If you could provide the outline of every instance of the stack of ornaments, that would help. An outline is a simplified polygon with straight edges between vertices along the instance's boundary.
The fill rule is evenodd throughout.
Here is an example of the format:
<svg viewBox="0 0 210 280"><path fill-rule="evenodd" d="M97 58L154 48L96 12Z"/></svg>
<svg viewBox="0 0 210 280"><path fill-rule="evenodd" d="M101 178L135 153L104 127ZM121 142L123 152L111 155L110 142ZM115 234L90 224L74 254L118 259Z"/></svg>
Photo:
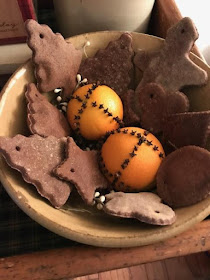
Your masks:
<svg viewBox="0 0 210 280"><path fill-rule="evenodd" d="M107 214L126 218L135 218L143 222L158 225L169 225L175 221L176 215L172 208L182 207L194 204L206 198L210 192L210 152L206 149L210 125L210 111L200 112L189 112L190 103L186 95L179 90L186 86L197 86L206 85L208 78L207 73L193 62L189 57L190 50L198 36L197 30L190 18L184 18L168 30L165 42L159 51L149 52L141 50L134 54L132 43L132 34L125 32L117 40L111 41L105 49L101 49L93 56L82 61L82 50L77 50L59 34L54 34L48 26L39 24L33 20L26 21L26 29L28 36L28 44L32 51L36 83L28 85L25 95L27 103L27 124L31 133L29 137L18 135L12 138L0 136L0 150L9 165L21 173L25 181L34 185L40 194L51 202L54 207L59 208L66 203L73 189L77 191L86 204L93 205L96 201ZM135 76L136 66L142 73L142 78L136 82ZM48 95L54 95L52 104L42 93L52 92Z"/></svg>

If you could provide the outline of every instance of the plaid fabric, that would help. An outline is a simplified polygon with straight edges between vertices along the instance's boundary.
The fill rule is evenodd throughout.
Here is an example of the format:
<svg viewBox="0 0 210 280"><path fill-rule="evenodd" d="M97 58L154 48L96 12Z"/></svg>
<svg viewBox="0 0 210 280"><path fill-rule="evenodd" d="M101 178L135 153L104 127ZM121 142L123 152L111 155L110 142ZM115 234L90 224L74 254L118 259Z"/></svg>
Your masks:
<svg viewBox="0 0 210 280"><path fill-rule="evenodd" d="M4 257L18 254L50 249L67 246L74 246L78 243L61 237L49 231L34 221L23 212L12 200L6 192L0 182L0 257Z"/></svg>

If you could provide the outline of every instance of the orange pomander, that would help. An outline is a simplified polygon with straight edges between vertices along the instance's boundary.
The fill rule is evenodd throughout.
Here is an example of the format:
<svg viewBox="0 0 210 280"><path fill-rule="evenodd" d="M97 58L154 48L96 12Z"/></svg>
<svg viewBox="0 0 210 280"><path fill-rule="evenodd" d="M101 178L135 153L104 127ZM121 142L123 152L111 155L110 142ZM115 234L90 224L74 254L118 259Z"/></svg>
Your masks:
<svg viewBox="0 0 210 280"><path fill-rule="evenodd" d="M115 189L119 191L137 192L149 189L154 186L157 171L165 154L162 146L158 139L152 134L143 129L135 127L128 127L126 128L118 129L115 133L110 135L102 146L101 155L101 160L100 165L103 172L109 181L113 184Z"/></svg>
<svg viewBox="0 0 210 280"><path fill-rule="evenodd" d="M83 137L89 140L96 140L100 138L105 135L109 131L114 130L118 128L123 117L123 107L122 102L118 95L110 88L104 85L89 84L82 87L76 90L68 104L67 112L67 116L70 124L73 130L77 130Z"/></svg>

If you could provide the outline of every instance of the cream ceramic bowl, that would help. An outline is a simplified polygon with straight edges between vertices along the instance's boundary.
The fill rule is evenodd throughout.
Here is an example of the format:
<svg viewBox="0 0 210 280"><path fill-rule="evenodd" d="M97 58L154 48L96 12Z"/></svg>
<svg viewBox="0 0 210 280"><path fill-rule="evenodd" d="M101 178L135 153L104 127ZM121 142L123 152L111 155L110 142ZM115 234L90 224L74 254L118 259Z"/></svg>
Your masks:
<svg viewBox="0 0 210 280"><path fill-rule="evenodd" d="M142 223L135 220L123 219L109 216L97 210L93 207L86 207L82 201L75 195L71 196L68 202L62 209L58 210L54 208L36 192L35 187L24 182L19 172L16 171L7 166L4 159L0 157L0 178L6 190L21 209L33 219L50 230L62 236L79 242L97 246L112 247L125 247L145 245L161 241L178 234L186 230L202 220L210 214L210 197L193 206L188 207L176 210L177 220L172 226L153 226ZM28 134L26 123L26 105L24 95L26 85L30 82L34 81L33 68L31 62L29 61L15 72L2 91L0 103L0 135L13 136L19 133L26 135ZM92 56L98 49L106 46L108 42L119 37L122 32L103 32L91 33L77 36L69 39L77 48L83 47L88 40L91 46L85 48L88 56ZM190 99L191 105L191 111L206 110L210 109L210 79L207 85L202 87L198 87L188 88L187 93ZM150 50L158 50L161 46L164 40L151 36L137 33L133 33L133 44L135 51L139 48ZM191 55L191 59L201 67L207 71L210 78L210 68L195 55Z"/></svg>

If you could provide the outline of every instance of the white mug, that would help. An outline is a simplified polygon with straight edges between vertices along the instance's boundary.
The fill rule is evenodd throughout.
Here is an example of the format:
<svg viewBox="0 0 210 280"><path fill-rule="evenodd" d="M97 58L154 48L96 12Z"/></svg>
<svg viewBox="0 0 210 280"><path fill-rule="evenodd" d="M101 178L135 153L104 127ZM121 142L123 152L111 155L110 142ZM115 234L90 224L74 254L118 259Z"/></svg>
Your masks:
<svg viewBox="0 0 210 280"><path fill-rule="evenodd" d="M145 33L146 32L155 0L54 0L54 7L59 30L65 38L67 37L88 32L107 30L134 31Z"/></svg>

